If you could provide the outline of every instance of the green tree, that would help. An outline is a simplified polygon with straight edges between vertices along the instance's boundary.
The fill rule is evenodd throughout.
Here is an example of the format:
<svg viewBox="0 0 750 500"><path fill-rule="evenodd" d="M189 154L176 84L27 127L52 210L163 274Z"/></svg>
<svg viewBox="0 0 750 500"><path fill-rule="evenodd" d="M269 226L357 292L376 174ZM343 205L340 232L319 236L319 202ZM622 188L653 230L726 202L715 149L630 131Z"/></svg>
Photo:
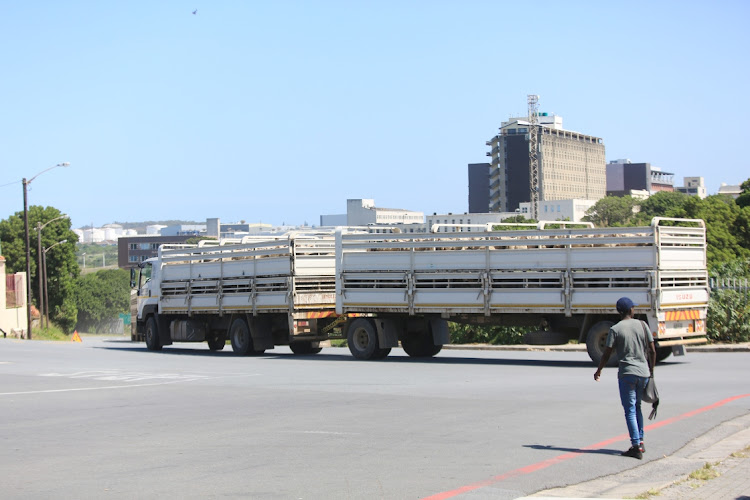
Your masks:
<svg viewBox="0 0 750 500"><path fill-rule="evenodd" d="M41 232L41 245L43 249L50 249L46 252L47 284L49 302L50 320L56 322L65 332L70 332L75 325L77 310L72 296L74 281L80 272L75 256L75 249L78 237L70 228L70 219L62 217L62 213L54 207L30 206L28 212L29 218L30 254L31 258L29 263L31 272L30 281L32 292L32 302L39 305L39 282L41 274L38 264L39 258L37 228L48 223ZM8 272L26 272L23 212L18 212L5 220L0 221L0 238ZM63 239L67 242L51 247Z"/></svg>
<svg viewBox="0 0 750 500"><path fill-rule="evenodd" d="M714 341L727 342L745 342L750 341L750 295L746 289L738 289L734 286L750 278L750 259L736 259L716 266L711 272L711 277L713 281L713 287L710 298L706 324L708 337Z"/></svg>
<svg viewBox="0 0 750 500"><path fill-rule="evenodd" d="M745 258L750 257L750 249L742 247L735 233L737 219L740 215L740 208L731 197L713 195L702 200L697 197L689 197L682 208L671 211L667 215L677 217L703 219L706 223L707 257L709 269L737 258Z"/></svg>
<svg viewBox="0 0 750 500"><path fill-rule="evenodd" d="M645 218L650 222L651 218L656 217L667 216L668 213L681 209L687 201L689 196L678 191L671 192L665 191L661 191L638 203L640 206L640 215Z"/></svg>
<svg viewBox="0 0 750 500"><path fill-rule="evenodd" d="M75 301L78 312L77 328L84 331L97 332L107 325L121 313L127 313L129 309L130 292L129 279L129 273L122 269L107 269L87 274L77 279L75 285Z"/></svg>
<svg viewBox="0 0 750 500"><path fill-rule="evenodd" d="M736 203L741 207L746 207L750 206L750 178L741 184L741 188L742 192L738 198L737 197Z"/></svg>
<svg viewBox="0 0 750 500"><path fill-rule="evenodd" d="M597 201L596 204L586 211L586 215L583 220L591 222L600 227L619 226L624 226L630 224L635 217L634 208L637 204L633 197L628 195L622 197L608 196Z"/></svg>

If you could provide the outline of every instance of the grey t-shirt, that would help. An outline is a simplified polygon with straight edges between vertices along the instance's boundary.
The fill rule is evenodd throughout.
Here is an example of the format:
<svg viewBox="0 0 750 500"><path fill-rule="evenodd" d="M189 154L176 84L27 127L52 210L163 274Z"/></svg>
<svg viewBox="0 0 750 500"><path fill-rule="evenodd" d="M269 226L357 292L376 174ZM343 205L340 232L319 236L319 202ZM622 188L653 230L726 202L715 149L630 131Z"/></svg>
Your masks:
<svg viewBox="0 0 750 500"><path fill-rule="evenodd" d="M619 363L618 378L627 375L634 375L644 377L650 377L650 372L646 355L649 343L653 341L653 337L648 327L644 328L642 321L634 319L625 319L612 326L606 340L606 347L614 347L620 359Z"/></svg>

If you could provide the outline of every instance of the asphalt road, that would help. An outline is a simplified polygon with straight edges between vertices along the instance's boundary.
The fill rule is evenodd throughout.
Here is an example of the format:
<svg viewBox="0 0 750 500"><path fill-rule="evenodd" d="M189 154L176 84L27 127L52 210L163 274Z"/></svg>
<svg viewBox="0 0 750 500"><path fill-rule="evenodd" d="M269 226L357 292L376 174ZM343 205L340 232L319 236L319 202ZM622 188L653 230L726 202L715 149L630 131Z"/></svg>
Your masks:
<svg viewBox="0 0 750 500"><path fill-rule="evenodd" d="M329 348L314 356L295 356L282 347L259 357L236 357L230 351L211 353L202 345L185 344L152 354L141 343L85 337L82 344L0 339L0 495L4 498L97 498L436 499L512 499L544 489L573 484L637 466L643 462L618 456L629 445L616 387L616 369L606 369L600 382L593 382L594 367L584 352L444 351L428 361L413 360L397 349L383 362L354 361L346 349ZM750 353L692 353L683 358L671 358L656 369L662 401L655 427L647 432L645 461L668 455L722 422L750 412L747 377Z"/></svg>

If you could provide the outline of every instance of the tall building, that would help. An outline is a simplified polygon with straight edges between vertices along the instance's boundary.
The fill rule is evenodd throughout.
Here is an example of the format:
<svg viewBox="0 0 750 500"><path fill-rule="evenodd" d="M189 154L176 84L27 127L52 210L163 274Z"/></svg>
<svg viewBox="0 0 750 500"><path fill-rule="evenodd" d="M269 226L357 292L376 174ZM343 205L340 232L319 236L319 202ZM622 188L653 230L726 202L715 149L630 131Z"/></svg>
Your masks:
<svg viewBox="0 0 750 500"><path fill-rule="evenodd" d="M469 213L486 213L489 211L490 175L491 163L468 164L468 207Z"/></svg>
<svg viewBox="0 0 750 500"><path fill-rule="evenodd" d="M564 130L562 124L562 117L539 112L538 121L539 151L539 201L579 199L597 200L605 196L606 185L605 148L601 138ZM529 125L526 116L503 121L499 133L486 143L492 150L486 154L491 157L489 200L491 212L512 212L519 208L521 203L530 202Z"/></svg>
<svg viewBox="0 0 750 500"><path fill-rule="evenodd" d="M673 181L674 173L665 172L649 163L634 163L627 159L617 159L609 162L606 166L606 195L611 196L619 196L632 195L634 191L639 192L646 191L649 195L661 191L674 191Z"/></svg>

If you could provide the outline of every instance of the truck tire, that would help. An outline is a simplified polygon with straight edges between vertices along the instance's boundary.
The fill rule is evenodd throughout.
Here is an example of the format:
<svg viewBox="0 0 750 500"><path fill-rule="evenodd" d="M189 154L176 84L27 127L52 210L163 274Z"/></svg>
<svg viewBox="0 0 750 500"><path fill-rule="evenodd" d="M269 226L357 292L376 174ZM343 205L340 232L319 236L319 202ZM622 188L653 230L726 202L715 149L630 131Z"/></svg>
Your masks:
<svg viewBox="0 0 750 500"><path fill-rule="evenodd" d="M230 338L233 351L235 354L243 356L253 353L253 346L252 337L248 326L245 320L241 318L237 318L232 323L230 329Z"/></svg>
<svg viewBox="0 0 750 500"><path fill-rule="evenodd" d="M662 361L669 357L672 353L672 348L673 347L670 346L666 347L657 347L656 350L656 361L657 363Z"/></svg>
<svg viewBox="0 0 750 500"><path fill-rule="evenodd" d="M390 354L391 350L391 348L379 348L375 354L373 355L371 359L376 360L384 359L385 358Z"/></svg>
<svg viewBox="0 0 750 500"><path fill-rule="evenodd" d="M357 318L351 324L348 329L347 338L347 342L350 352L355 358L363 360L378 359L377 355L379 351L377 332L373 323L368 318Z"/></svg>
<svg viewBox="0 0 750 500"><path fill-rule="evenodd" d="M319 341L299 341L297 342L291 342L289 346L293 353L297 355L305 355L321 353L322 349L319 345Z"/></svg>
<svg viewBox="0 0 750 500"><path fill-rule="evenodd" d="M590 357L594 364L598 366L606 347L606 340L609 330L614 324L612 321L605 320L598 322L591 327L588 332L586 342L587 350ZM613 350L606 366L611 367L617 366L619 362L616 350Z"/></svg>
<svg viewBox="0 0 750 500"><path fill-rule="evenodd" d="M146 345L148 350L153 351L158 351L162 350L162 345L159 338L159 334L157 326L157 322L153 316L149 316L146 321L145 330L145 339Z"/></svg>
<svg viewBox="0 0 750 500"><path fill-rule="evenodd" d="M435 345L431 329L428 324L424 329L413 331L408 331L401 342L401 346L408 355L412 357L432 357L441 351L442 345Z"/></svg>
<svg viewBox="0 0 750 500"><path fill-rule="evenodd" d="M225 334L217 334L212 337L207 338L207 342L208 346L211 351L219 351L223 350L226 344L226 339Z"/></svg>

